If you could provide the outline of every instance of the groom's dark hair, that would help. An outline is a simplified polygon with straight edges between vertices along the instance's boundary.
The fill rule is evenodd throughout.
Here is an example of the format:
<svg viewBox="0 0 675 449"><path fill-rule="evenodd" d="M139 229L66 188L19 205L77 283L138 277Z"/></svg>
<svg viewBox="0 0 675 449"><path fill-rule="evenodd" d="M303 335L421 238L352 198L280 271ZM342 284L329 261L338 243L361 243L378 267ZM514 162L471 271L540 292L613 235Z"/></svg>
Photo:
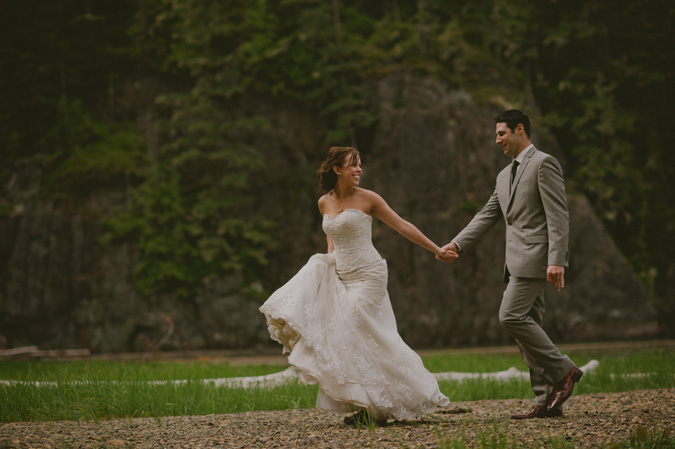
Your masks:
<svg viewBox="0 0 675 449"><path fill-rule="evenodd" d="M530 137L530 121L529 117L520 110L512 109L513 110L508 110L501 113L495 118L495 123L506 123L507 127L513 132L515 132L515 128L520 124L523 124L524 130L528 138Z"/></svg>

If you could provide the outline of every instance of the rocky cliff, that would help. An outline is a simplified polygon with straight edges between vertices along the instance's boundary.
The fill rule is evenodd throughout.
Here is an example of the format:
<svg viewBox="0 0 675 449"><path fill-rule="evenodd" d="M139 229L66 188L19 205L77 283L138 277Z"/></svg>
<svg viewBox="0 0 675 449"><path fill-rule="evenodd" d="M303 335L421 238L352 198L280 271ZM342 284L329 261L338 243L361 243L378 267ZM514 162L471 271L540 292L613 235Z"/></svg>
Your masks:
<svg viewBox="0 0 675 449"><path fill-rule="evenodd" d="M99 241L103 231L102 218L124 206L130 195L129 187L93 191L76 201L40 198L40 185L50 162L40 157L20 162L3 195L9 207L0 217L0 336L8 347L32 344L45 348L86 347L98 352L144 350L161 345L162 349L245 348L272 346L257 302L241 295L242 280L236 276L225 276L208 284L202 293L187 303L169 295L144 299L133 287L132 277L137 251L132 241L104 245ZM373 85L372 111L380 118L371 129L357 136L364 163L363 187L378 191L398 213L440 244L446 243L469 221L491 194L497 172L509 162L494 143L494 115L509 106L497 100L489 104L477 104L468 94L432 79L397 73ZM496 225L478 245L451 266L434 261L433 256L376 221L373 242L388 263L390 294L402 337L413 347L510 343L511 337L499 326L497 315L503 287L501 276L504 260L504 225ZM653 336L656 331L655 316L638 279L595 217L586 199L568 185L571 226L569 267L564 291L547 290L546 328L556 341L618 339ZM316 113L268 101L257 105L274 126L255 137L267 165L261 182L263 210L279 222L278 248L272 256L263 284L252 286L268 293L286 282L313 253L326 250L320 223L314 174L327 149L322 142L323 125ZM555 155L564 164L564 152L536 125L532 137L537 148Z"/></svg>

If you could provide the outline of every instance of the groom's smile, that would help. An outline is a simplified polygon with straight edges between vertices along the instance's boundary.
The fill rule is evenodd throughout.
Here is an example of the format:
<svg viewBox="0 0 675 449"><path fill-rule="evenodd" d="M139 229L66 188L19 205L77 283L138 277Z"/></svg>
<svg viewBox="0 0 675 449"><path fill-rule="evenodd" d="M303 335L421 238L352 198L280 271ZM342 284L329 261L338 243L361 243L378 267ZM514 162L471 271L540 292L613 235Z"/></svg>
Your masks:
<svg viewBox="0 0 675 449"><path fill-rule="evenodd" d="M516 133L512 132L506 123L501 122L496 124L496 138L495 143L502 147L504 154L515 158L525 147L519 134L522 133L522 125L519 124L516 128Z"/></svg>

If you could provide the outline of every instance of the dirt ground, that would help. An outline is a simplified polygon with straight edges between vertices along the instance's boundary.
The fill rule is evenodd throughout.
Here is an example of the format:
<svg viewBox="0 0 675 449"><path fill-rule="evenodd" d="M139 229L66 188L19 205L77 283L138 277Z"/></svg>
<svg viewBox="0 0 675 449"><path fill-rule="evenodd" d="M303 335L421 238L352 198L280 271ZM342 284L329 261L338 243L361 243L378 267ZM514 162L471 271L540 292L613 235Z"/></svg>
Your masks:
<svg viewBox="0 0 675 449"><path fill-rule="evenodd" d="M117 447L145 449L184 448L305 448L310 449L357 448L526 447L604 447L619 442L625 448L632 437L642 438L643 445L634 447L675 447L675 389L667 389L572 396L564 406L564 417L513 421L509 414L526 410L530 401L519 399L458 402L415 421L403 422L389 421L386 426L371 428L354 428L343 423L343 415L317 409L292 410L215 415L154 418L115 419L96 422L78 422L74 421L0 424L0 449L39 448L113 448ZM665 444L658 446L653 442L665 437ZM466 446L453 444L462 441Z"/></svg>

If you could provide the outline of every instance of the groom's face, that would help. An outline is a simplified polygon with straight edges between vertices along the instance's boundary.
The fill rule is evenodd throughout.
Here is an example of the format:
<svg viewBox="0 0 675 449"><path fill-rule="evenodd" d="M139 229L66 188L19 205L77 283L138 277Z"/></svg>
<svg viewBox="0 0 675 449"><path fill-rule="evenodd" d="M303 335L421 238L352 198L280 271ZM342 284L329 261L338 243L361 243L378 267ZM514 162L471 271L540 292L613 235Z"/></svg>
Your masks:
<svg viewBox="0 0 675 449"><path fill-rule="evenodd" d="M519 131L519 129L523 126L519 124L516 128L515 132L511 131L505 122L496 123L496 144L502 147L504 154L515 158L520 151L522 144Z"/></svg>

